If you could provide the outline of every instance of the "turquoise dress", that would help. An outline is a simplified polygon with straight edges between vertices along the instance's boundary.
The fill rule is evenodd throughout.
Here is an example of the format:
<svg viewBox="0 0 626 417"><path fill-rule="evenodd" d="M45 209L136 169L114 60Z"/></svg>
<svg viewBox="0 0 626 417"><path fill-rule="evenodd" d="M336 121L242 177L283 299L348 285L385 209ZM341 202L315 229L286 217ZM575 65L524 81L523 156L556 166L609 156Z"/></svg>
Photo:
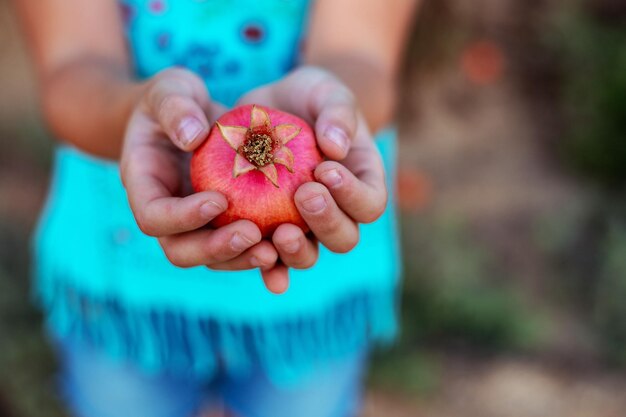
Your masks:
<svg viewBox="0 0 626 417"><path fill-rule="evenodd" d="M298 378L318 362L363 351L374 341L391 341L396 333L396 291L400 269L394 209L392 205L376 223L361 226L361 242L352 252L340 256L322 248L317 265L306 271L291 271L292 281L288 293L278 296L266 291L258 271L218 272L202 267L181 270L168 262L156 239L143 235L134 221L116 163L91 156L69 146L58 147L49 197L35 239L37 297L45 312L47 327L57 338L74 337L105 350L111 357L134 361L148 372L172 372L209 378L218 371L234 373L245 372L253 366L261 366L271 378L282 381ZM184 66L202 76L214 100L231 107L244 92L280 78L297 65L304 43L310 4L305 0L151 0L126 0L121 6L137 77L145 78L174 65ZM391 191L396 153L395 131L389 130L378 133L376 140L387 169Z"/></svg>

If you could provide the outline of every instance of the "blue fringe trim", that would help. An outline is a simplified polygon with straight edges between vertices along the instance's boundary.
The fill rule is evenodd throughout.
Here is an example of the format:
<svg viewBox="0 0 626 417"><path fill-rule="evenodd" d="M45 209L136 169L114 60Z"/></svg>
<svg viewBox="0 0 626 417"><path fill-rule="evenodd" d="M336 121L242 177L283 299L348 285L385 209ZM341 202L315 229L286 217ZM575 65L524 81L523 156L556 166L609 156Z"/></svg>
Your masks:
<svg viewBox="0 0 626 417"><path fill-rule="evenodd" d="M150 310L132 310L115 300L90 296L71 287L57 282L46 291L39 288L38 298L45 312L47 327L57 337L64 338L69 337L104 350L117 359L137 363L148 372L162 372L206 378L222 373L241 375L258 366L264 369L269 378L279 383L287 383L297 380L321 362L368 349L371 343L390 344L397 335L396 293L392 290L362 292L339 302L333 307L319 314L302 315L279 322L234 322L215 317L193 317L180 311L156 309Z"/></svg>

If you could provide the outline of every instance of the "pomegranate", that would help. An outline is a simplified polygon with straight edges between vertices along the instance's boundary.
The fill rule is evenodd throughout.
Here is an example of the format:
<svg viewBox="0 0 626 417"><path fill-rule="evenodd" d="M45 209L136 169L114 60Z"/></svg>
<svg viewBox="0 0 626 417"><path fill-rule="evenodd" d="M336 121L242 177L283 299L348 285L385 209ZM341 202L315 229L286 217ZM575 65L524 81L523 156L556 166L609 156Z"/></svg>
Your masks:
<svg viewBox="0 0 626 417"><path fill-rule="evenodd" d="M306 232L308 228L295 206L294 195L300 185L314 180L313 171L323 159L317 145L313 130L305 121L293 115L277 110L258 105L246 105L234 109L221 116L212 128L206 141L194 152L191 162L191 181L196 192L212 190L223 193L229 201L229 208L210 223L219 227L240 219L248 219L258 225L264 237L270 236L280 224L291 223L300 227Z"/></svg>

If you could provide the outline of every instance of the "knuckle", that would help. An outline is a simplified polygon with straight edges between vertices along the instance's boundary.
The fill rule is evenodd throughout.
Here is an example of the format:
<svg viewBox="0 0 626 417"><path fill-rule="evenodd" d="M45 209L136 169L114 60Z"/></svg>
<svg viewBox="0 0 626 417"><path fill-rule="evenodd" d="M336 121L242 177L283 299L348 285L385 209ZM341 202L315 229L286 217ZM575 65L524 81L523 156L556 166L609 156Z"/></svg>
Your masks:
<svg viewBox="0 0 626 417"><path fill-rule="evenodd" d="M168 222L178 228L181 228L181 220L177 214L176 203L172 201L161 200L153 202L153 204L158 202L159 206L158 207L154 206L155 215L157 211L159 218L163 219L167 219Z"/></svg>
<svg viewBox="0 0 626 417"><path fill-rule="evenodd" d="M142 225L145 229L144 233L156 237L162 237L163 234L169 234L164 232L160 226L163 225L162 219L168 219L168 223L172 217L168 207L170 202L161 202L154 201L146 203L142 210L139 217L140 222L140 228Z"/></svg>
<svg viewBox="0 0 626 417"><path fill-rule="evenodd" d="M355 113L356 99L354 94L349 88L342 84L338 84L336 88L337 88L336 95L337 107L341 107L347 116L355 117Z"/></svg>
<svg viewBox="0 0 626 417"><path fill-rule="evenodd" d="M371 211L366 211L361 214L358 219L361 223L368 224L375 222L380 216L377 212Z"/></svg>
<svg viewBox="0 0 626 417"><path fill-rule="evenodd" d="M297 263L298 264L294 266L294 268L303 270L312 268L316 263L318 258L318 254L316 250L315 253L314 253L310 255L305 259Z"/></svg>
<svg viewBox="0 0 626 417"><path fill-rule="evenodd" d="M326 74L321 76L317 82L309 88L311 98L310 105L311 106L310 111L313 111L315 109L321 109L325 103L327 103L333 92L337 89L338 83L332 76Z"/></svg>
<svg viewBox="0 0 626 417"><path fill-rule="evenodd" d="M209 265L217 263L226 261L231 259L237 255L230 247L226 241L217 241L214 239L209 239L209 240L202 249L204 257L204 264Z"/></svg>
<svg viewBox="0 0 626 417"><path fill-rule="evenodd" d="M163 251L168 255L172 253L172 245L171 240L167 237L161 237L163 238L158 238L158 241Z"/></svg>
<svg viewBox="0 0 626 417"><path fill-rule="evenodd" d="M257 259L260 264L261 265L252 265L251 263L251 259L247 259L248 266L253 268L258 267L264 269L269 268L275 265L278 259L278 255L273 256L269 256L265 255L264 257L258 256Z"/></svg>
<svg viewBox="0 0 626 417"><path fill-rule="evenodd" d="M354 112L354 108L356 101L356 99L352 91L340 80L331 74L326 74L320 77L318 83L314 85L312 92L315 99L318 103L324 103L329 106L333 106L340 111L350 113Z"/></svg>
<svg viewBox="0 0 626 417"><path fill-rule="evenodd" d="M177 267L181 268L185 268L189 267L189 266L182 257L175 252L164 250L164 254L165 253L167 258L171 264Z"/></svg>
<svg viewBox="0 0 626 417"><path fill-rule="evenodd" d="M358 243L359 239L358 229L353 235L342 241L336 246L333 249L334 252L343 254L352 251Z"/></svg>
<svg viewBox="0 0 626 417"><path fill-rule="evenodd" d="M320 78L326 78L332 76L329 71L323 68L324 67L314 66L309 66L307 67L303 67L302 70L304 72L306 71L307 73L317 77Z"/></svg>
<svg viewBox="0 0 626 417"><path fill-rule="evenodd" d="M300 82L300 80L303 80L316 83L331 76L330 72L318 66L309 65L300 67L294 71L290 74L290 78L294 81Z"/></svg>
<svg viewBox="0 0 626 417"><path fill-rule="evenodd" d="M186 69L182 67L174 66L163 71L162 73L164 76L173 77L178 77L183 78L188 76L193 73L187 69Z"/></svg>
<svg viewBox="0 0 626 417"><path fill-rule="evenodd" d="M172 225L178 230L182 232L194 229L200 222L194 222L194 215L187 213L183 214L185 215L179 216L168 216L168 218L172 219Z"/></svg>
<svg viewBox="0 0 626 417"><path fill-rule="evenodd" d="M385 212L387 207L387 200L386 198L382 198L377 201L377 206L375 209L375 220L382 216Z"/></svg>
<svg viewBox="0 0 626 417"><path fill-rule="evenodd" d="M187 103L187 98L180 95L172 94L164 97L161 102L158 111L158 117L162 120L165 115L177 114L182 109L186 107Z"/></svg>
<svg viewBox="0 0 626 417"><path fill-rule="evenodd" d="M204 82L199 75L192 71L186 68L182 67L176 67L172 69L176 71L177 76L183 81L189 83L192 88L197 87L205 88Z"/></svg>
<svg viewBox="0 0 626 417"><path fill-rule="evenodd" d="M341 198L344 203L351 206L354 205L358 207L363 199L363 189L362 185L358 179L352 175L342 175L342 179L343 183L340 189Z"/></svg>
<svg viewBox="0 0 626 417"><path fill-rule="evenodd" d="M158 80L164 80L164 79L180 81L188 81L195 82L199 77L192 71L186 68L178 66L174 66L161 71L154 77Z"/></svg>
<svg viewBox="0 0 626 417"><path fill-rule="evenodd" d="M180 89L190 95L194 95L196 93L206 91L206 87L201 77L194 72L184 67L172 67L167 74L168 79L177 84Z"/></svg>
<svg viewBox="0 0 626 417"><path fill-rule="evenodd" d="M320 103L324 103L331 94L333 92L337 89L338 85L336 81L332 78L328 77L325 77L317 83L313 88L312 94L315 102Z"/></svg>
<svg viewBox="0 0 626 417"><path fill-rule="evenodd" d="M190 266L186 259L182 256L178 250L177 252L175 245L172 244L169 239L159 239L159 242L169 262L173 265L180 268L186 268Z"/></svg>
<svg viewBox="0 0 626 417"><path fill-rule="evenodd" d="M342 220L337 216L330 214L326 213L321 216L317 219L318 225L317 229L319 234L326 235L332 235L336 234L341 231L342 225Z"/></svg>
<svg viewBox="0 0 626 417"><path fill-rule="evenodd" d="M314 172L316 178L320 178L324 174L334 170L341 172L344 170L344 166L340 163L336 161L328 160L320 163L316 168Z"/></svg>
<svg viewBox="0 0 626 417"><path fill-rule="evenodd" d="M151 219L148 219L145 213L136 213L135 216L136 221L139 228L143 233L149 236L156 237L158 236L157 230L152 223Z"/></svg>
<svg viewBox="0 0 626 417"><path fill-rule="evenodd" d="M363 213L361 223L372 223L379 219L384 213L386 208L386 202L382 199L377 199L371 208Z"/></svg>

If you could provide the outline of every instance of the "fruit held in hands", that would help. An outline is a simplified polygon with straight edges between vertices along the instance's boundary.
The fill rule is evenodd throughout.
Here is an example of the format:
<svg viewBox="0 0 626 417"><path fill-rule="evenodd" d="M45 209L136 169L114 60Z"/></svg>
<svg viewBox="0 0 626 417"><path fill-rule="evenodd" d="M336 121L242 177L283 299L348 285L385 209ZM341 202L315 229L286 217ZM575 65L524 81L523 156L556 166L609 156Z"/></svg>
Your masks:
<svg viewBox="0 0 626 417"><path fill-rule="evenodd" d="M212 190L223 193L229 201L229 208L211 223L218 227L240 219L248 219L258 225L264 237L269 237L280 224L291 223L309 231L294 203L294 195L298 187L304 183L314 181L313 171L323 159L317 146L314 133L305 121L291 114L258 105L247 105L236 108L220 117L211 130L207 139L194 153L191 162L191 181L196 192Z"/></svg>

